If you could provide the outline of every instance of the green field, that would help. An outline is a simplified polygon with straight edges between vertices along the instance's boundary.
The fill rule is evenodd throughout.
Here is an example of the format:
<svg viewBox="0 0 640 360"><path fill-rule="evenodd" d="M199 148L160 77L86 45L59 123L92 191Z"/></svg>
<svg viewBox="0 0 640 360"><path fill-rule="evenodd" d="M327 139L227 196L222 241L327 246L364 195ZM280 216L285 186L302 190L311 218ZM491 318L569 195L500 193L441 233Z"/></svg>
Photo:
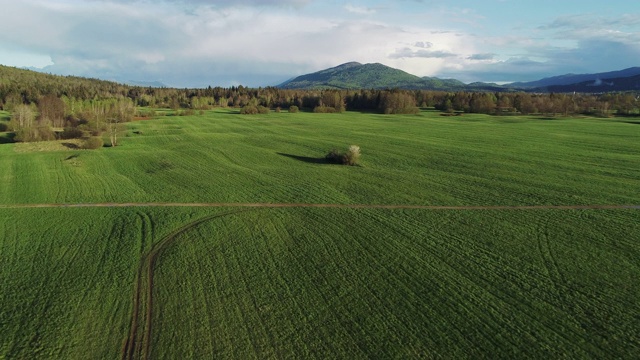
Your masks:
<svg viewBox="0 0 640 360"><path fill-rule="evenodd" d="M638 358L640 354L640 209L463 209L467 206L640 205L640 126L628 119L504 117L473 115L443 117L429 111L413 117L354 113L333 114L287 113L250 116L219 110L196 116L166 116L128 124L119 147L87 151L56 144L0 144L0 358L323 358ZM311 208L194 207L188 203L380 205L456 206L450 209ZM344 149L352 143L362 147L361 166L349 167L323 163L322 158L332 148ZM35 204L93 204L98 203L174 203L182 206L74 207L28 208Z"/></svg>

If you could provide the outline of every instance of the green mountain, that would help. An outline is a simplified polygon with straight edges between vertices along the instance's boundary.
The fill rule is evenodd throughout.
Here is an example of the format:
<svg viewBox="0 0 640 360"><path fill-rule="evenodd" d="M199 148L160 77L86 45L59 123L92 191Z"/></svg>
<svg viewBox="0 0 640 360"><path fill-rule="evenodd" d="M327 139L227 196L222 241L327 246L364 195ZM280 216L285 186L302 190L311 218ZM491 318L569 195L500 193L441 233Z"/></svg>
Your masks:
<svg viewBox="0 0 640 360"><path fill-rule="evenodd" d="M355 62L351 62L342 65L324 70L314 73L300 76L279 85L278 87L286 89L359 89L364 88L368 89L397 88L405 88L412 89L421 87L423 80L419 77L397 69L391 68L381 64L362 64Z"/></svg>
<svg viewBox="0 0 640 360"><path fill-rule="evenodd" d="M503 91L508 90L495 84L474 83L472 87L456 79L441 79L434 77L419 77L398 69L392 68L378 63L370 64L362 64L355 62L350 62L332 68L297 77L278 85L279 88L288 89L389 89L398 88L416 90L463 91L467 90L482 91Z"/></svg>

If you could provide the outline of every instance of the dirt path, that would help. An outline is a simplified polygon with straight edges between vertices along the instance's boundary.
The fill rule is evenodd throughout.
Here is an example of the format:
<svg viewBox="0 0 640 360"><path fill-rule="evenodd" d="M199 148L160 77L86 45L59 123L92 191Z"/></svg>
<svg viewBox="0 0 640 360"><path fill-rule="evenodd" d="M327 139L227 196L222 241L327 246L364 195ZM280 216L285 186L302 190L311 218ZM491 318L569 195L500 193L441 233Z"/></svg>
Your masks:
<svg viewBox="0 0 640 360"><path fill-rule="evenodd" d="M175 230L156 243L143 259L139 263L134 287L133 306L130 325L130 331L128 336L123 342L123 346L121 356L122 359L149 359L151 348L151 341L153 309L153 284L155 263L164 250L176 241L179 235L205 222L233 214L244 212L251 209L243 209L211 215L201 218L185 225ZM144 328L139 329L143 321L144 320ZM143 315L141 309L146 309Z"/></svg>
<svg viewBox="0 0 640 360"><path fill-rule="evenodd" d="M116 208L139 207L197 207L220 208L331 208L354 209L408 209L431 210L612 210L633 209L640 210L640 205L519 205L513 206L507 205L485 206L448 206L426 205L395 205L373 204L322 204L300 203L173 203L156 202L152 203L88 203L66 204L28 204L0 205L0 209L54 208Z"/></svg>

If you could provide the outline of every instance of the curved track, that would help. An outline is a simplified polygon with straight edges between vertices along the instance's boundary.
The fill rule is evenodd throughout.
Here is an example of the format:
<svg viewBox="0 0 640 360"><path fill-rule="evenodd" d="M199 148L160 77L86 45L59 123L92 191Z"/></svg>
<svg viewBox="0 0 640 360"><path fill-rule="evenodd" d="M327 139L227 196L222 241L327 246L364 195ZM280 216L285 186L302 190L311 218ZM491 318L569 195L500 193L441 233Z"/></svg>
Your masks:
<svg viewBox="0 0 640 360"><path fill-rule="evenodd" d="M216 208L233 208L238 209L204 217L187 224L175 230L153 245L152 249L140 260L135 279L132 313L129 333L123 344L121 355L122 359L148 359L150 354L153 308L153 281L154 267L157 259L165 249L175 242L179 235L207 221L233 214L249 211L258 208L327 208L358 209L435 210L473 210L477 211L490 210L628 210L640 210L640 205L528 205L510 206L506 205L488 206L448 206L412 205L356 204L322 204L300 203L191 203L145 202L137 203L124 203L28 204L0 205L0 209L59 208L119 208L142 207L193 207ZM144 321L144 327L140 327ZM143 315L141 309L145 310Z"/></svg>
<svg viewBox="0 0 640 360"><path fill-rule="evenodd" d="M165 249L175 242L179 235L205 222L233 214L248 211L248 209L242 209L217 214L204 217L187 224L175 230L156 243L143 259L141 259L137 272L134 288L133 305L129 335L124 341L121 356L122 359L137 359L141 358L145 359L149 358L151 341L153 306L153 282L154 266L157 259ZM142 320L145 322L144 327L140 329ZM146 310L144 314L141 314L141 307Z"/></svg>

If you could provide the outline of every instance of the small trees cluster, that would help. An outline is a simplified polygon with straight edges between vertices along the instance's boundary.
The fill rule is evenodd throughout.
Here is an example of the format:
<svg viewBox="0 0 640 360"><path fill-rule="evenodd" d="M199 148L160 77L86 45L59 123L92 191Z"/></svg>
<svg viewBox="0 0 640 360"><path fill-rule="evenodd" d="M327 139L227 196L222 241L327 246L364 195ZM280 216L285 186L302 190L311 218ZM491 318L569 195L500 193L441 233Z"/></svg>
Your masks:
<svg viewBox="0 0 640 360"><path fill-rule="evenodd" d="M388 114L416 114L420 111L416 104L415 96L405 92L396 91L392 92L386 92L381 95L380 104L380 109L383 113Z"/></svg>
<svg viewBox="0 0 640 360"><path fill-rule="evenodd" d="M18 104L13 106L13 115L8 127L15 132L14 140L18 142L27 142L46 141L58 139L83 139L89 148L94 148L99 141L91 137L101 137L103 133L108 132L112 146L117 146L118 134L122 129L122 124L132 120L135 112L134 103L128 98L118 98L106 100L76 101L67 98L63 99L48 95L41 98L37 104Z"/></svg>
<svg viewBox="0 0 640 360"><path fill-rule="evenodd" d="M247 105L243 107L242 107L240 111L241 114L248 115L264 114L268 114L270 111L268 108L260 105Z"/></svg>
<svg viewBox="0 0 640 360"><path fill-rule="evenodd" d="M325 158L328 162L345 165L354 166L358 164L361 155L361 151L359 146L355 145L351 145L347 150L347 151L343 153L335 149L331 151L327 154Z"/></svg>
<svg viewBox="0 0 640 360"><path fill-rule="evenodd" d="M37 111L33 105L20 104L15 106L13 115L9 127L15 131L15 136L14 140L20 142L25 142L46 141L54 139L55 135L51 127L51 123L49 119L41 116L37 116Z"/></svg>
<svg viewBox="0 0 640 360"><path fill-rule="evenodd" d="M319 102L317 106L315 106L313 111L316 113L340 113L345 111L346 107L344 95L342 92L335 90L327 90L323 91L319 98Z"/></svg>

